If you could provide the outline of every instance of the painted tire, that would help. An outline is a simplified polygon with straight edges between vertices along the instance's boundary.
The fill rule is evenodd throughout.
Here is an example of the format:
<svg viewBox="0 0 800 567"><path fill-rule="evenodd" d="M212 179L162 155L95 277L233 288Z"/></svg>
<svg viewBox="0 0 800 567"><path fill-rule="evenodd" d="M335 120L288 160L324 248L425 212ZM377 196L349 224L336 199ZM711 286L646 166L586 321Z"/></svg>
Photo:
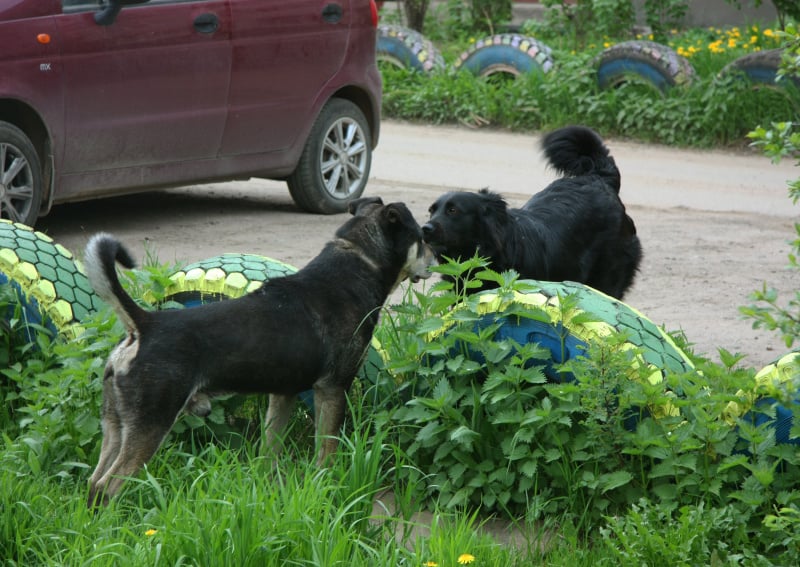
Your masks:
<svg viewBox="0 0 800 567"><path fill-rule="evenodd" d="M44 325L54 332L72 338L82 333L80 323L87 315L96 311L103 304L92 289L79 264L68 250L55 242L48 236L25 225L0 219L0 283L10 283L16 292L25 317L31 322Z"/></svg>
<svg viewBox="0 0 800 567"><path fill-rule="evenodd" d="M503 33L484 38L476 42L466 51L462 53L454 65L456 69L464 69L479 77L486 77L496 74L502 73L516 77L520 75L534 72L547 73L553 68L552 50L545 44L531 37L510 33Z"/></svg>
<svg viewBox="0 0 800 567"><path fill-rule="evenodd" d="M793 423L793 411L788 405L799 404L798 391L800 387L800 351L788 353L759 371L755 377L755 386L753 390L736 392L741 402L730 402L723 416L729 424L734 425L739 418L756 425L766 424L775 429L775 442L800 445L800 438L790 436ZM774 418L770 411L774 406ZM770 414L764 413L769 410Z"/></svg>
<svg viewBox="0 0 800 567"><path fill-rule="evenodd" d="M477 314L483 316L476 325L480 328L498 322L502 323L493 340L511 339L520 344L535 343L550 350L553 363L561 363L583 355L590 344L602 344L607 338L620 332L625 334L625 342L616 348L636 351L632 361L632 378L640 376L639 367L647 368L649 382L656 384L663 380L666 373L680 374L694 371L694 364L666 332L629 305L582 284L571 282L554 282L530 281L536 288L526 293L515 292L513 299L500 298L495 292L489 291L478 294ZM526 317L513 318L503 314L513 306L545 312L547 321ZM546 361L531 361L531 364L545 362L545 375L553 382L571 381L575 377L568 373L559 373ZM654 416L675 415L678 410L670 405L648 408ZM569 296L577 299L573 310L565 310L560 307L561 299ZM445 320L444 327L433 334L445 332L455 323L454 317Z"/></svg>
<svg viewBox="0 0 800 567"><path fill-rule="evenodd" d="M266 281L296 273L297 268L275 259L259 255L228 253L190 264L170 276L171 283L166 286L163 303L174 301L186 307L192 307L208 302L236 298L259 288ZM379 344L374 337L365 361L356 377L374 383L384 366ZM313 409L313 392L307 391L299 395L309 408ZM144 298L153 301L152 295Z"/></svg>
<svg viewBox="0 0 800 567"><path fill-rule="evenodd" d="M260 287L264 281L288 275L296 272L297 268L274 259L258 255L229 253L190 264L170 276L171 283L165 288L164 295L165 301L175 301L187 307L195 306L206 302L239 297ZM152 300L152 296L145 296L146 299Z"/></svg>
<svg viewBox="0 0 800 567"><path fill-rule="evenodd" d="M781 64L782 49L773 49L747 54L733 61L724 67L720 73L721 77L738 74L742 75L754 85L779 86L786 81L792 81L796 87L800 89L800 77L792 75L783 78L780 82L776 82L777 73Z"/></svg>
<svg viewBox="0 0 800 567"><path fill-rule="evenodd" d="M635 40L620 43L607 48L594 60L599 88L604 89L615 88L634 79L649 84L662 92L666 92L672 87L689 84L695 79L696 73L690 62L668 46L649 41Z"/></svg>
<svg viewBox="0 0 800 567"><path fill-rule="evenodd" d="M445 67L445 63L441 54L432 42L416 31L405 27L393 25L379 25L376 46L376 57L378 61L388 63L401 68L414 70L426 73L436 71L442 71Z"/></svg>

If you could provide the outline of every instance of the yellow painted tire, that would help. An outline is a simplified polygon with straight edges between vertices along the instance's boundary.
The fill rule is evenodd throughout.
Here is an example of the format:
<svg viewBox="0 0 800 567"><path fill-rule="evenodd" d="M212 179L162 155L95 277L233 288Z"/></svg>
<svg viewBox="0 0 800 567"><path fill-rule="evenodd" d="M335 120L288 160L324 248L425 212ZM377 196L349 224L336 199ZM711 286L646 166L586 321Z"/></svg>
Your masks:
<svg viewBox="0 0 800 567"><path fill-rule="evenodd" d="M42 324L54 332L72 338L82 333L81 321L89 314L95 312L101 304L83 272L81 265L66 248L54 242L52 238L25 225L0 219L0 284L10 283L24 316L31 323Z"/></svg>

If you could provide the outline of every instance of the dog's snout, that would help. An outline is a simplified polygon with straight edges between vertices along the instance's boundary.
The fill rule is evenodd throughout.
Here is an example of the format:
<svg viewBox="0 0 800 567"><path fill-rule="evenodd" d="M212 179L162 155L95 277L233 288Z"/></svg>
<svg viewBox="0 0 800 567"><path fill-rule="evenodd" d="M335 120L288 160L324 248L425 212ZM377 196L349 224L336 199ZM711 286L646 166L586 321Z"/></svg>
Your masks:
<svg viewBox="0 0 800 567"><path fill-rule="evenodd" d="M429 222L422 226L422 230L423 236L426 240L432 235L435 230L435 228L433 224Z"/></svg>

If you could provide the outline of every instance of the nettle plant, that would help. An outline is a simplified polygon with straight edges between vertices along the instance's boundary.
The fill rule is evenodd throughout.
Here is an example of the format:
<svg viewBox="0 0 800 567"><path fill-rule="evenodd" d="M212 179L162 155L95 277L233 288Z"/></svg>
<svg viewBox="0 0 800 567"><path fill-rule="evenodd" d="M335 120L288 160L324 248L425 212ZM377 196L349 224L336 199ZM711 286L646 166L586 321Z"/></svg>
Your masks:
<svg viewBox="0 0 800 567"><path fill-rule="evenodd" d="M626 340L625 332L588 346L583 355L558 365L547 348L494 337L499 328L530 318L563 330L559 322L569 320L574 325L600 320L587 312L573 317L576 303L571 296L559 297L559 314L514 304L499 314L478 310L478 297L455 291L473 289L486 280L494 282L501 298L538 289L535 282L516 279L516 273L492 273L479 258L434 268L456 279L455 283L442 281L427 292L411 292L402 304L385 314L377 335L389 362L366 396L379 404L374 413L378 428L388 430L410 464L397 473L431 502L447 508L474 508L515 517L566 517L580 529L590 528L646 497L669 510L696 503L741 505L744 514L768 511L777 499L794 502L800 495L791 490L800 478L800 457L794 449L776 445L773 430L767 425L755 426L742 419L735 425L723 418L728 404L754 385L753 371L734 368L739 358L724 352L725 368L697 359L698 371L680 375L666 374L659 384L647 380L653 370L634 363L637 349L619 348ZM564 379L549 379L555 373Z"/></svg>

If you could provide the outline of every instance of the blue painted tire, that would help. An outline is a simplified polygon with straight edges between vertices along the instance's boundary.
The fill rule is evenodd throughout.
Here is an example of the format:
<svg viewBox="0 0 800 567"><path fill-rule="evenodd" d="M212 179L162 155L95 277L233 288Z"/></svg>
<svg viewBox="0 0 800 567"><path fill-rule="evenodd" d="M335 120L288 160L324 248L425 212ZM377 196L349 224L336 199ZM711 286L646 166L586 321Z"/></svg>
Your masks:
<svg viewBox="0 0 800 567"><path fill-rule="evenodd" d="M417 31L400 26L392 25L379 25L376 46L376 57L378 61L394 65L405 69L409 69L425 73L440 71L445 68L445 63L441 54L434 44Z"/></svg>
<svg viewBox="0 0 800 567"><path fill-rule="evenodd" d="M800 404L800 400L797 396L800 389L800 350L785 355L760 370L755 377L755 388L751 391L740 390L736 395L741 401L729 403L723 416L732 426L740 419L757 426L765 424L774 429L776 443L800 445L800 438L791 436L791 429L793 425L793 412L791 406Z"/></svg>
<svg viewBox="0 0 800 567"><path fill-rule="evenodd" d="M547 73L553 68L552 49L534 38L518 34L506 33L495 35L478 40L466 51L462 53L454 65L456 69L466 70L479 77L487 77L497 74L506 74L515 77L523 74L534 73Z"/></svg>
<svg viewBox="0 0 800 567"><path fill-rule="evenodd" d="M621 344L614 342L614 348L623 351L631 351L631 379L639 379L642 375L641 368L645 369L646 379L653 384L661 383L668 373L681 374L695 371L693 363L665 331L632 307L583 284L571 282L530 281L534 288L526 293L515 293L513 299L501 298L491 290L477 295L477 308L470 306L482 317L476 324L477 330L499 322L500 326L493 340L512 339L519 344L535 343L550 350L551 360L529 360L530 365L539 364L544 366L545 375L552 382L572 381L575 377L570 373L557 372L552 363L561 363L584 355L589 344L606 344L608 338L623 332L626 340ZM677 414L677 408L667 403L657 407L647 408L649 413L657 417ZM451 317L445 318L442 328L431 333L430 340L452 328L458 319L458 306ZM561 309L561 299L567 297L576 299L575 309L566 311ZM530 308L530 316L522 317L505 314L513 308ZM469 355L480 357L479 352Z"/></svg>
<svg viewBox="0 0 800 567"><path fill-rule="evenodd" d="M669 47L655 42L638 40L619 43L604 50L594 61L598 84L601 89L612 89L633 81L648 84L663 93L674 87L689 84L695 79L696 73L690 62Z"/></svg>
<svg viewBox="0 0 800 567"><path fill-rule="evenodd" d="M54 242L52 238L25 225L0 219L0 284L10 283L23 317L30 323L42 325L53 333L72 338L84 332L80 322L88 315L96 311L102 304L92 289L79 263L68 249ZM14 316L11 306L5 317Z"/></svg>
<svg viewBox="0 0 800 567"><path fill-rule="evenodd" d="M720 77L735 76L742 76L755 86L766 86L779 87L790 81L796 88L800 89L800 77L793 75L784 77L778 82L777 73L780 67L783 49L773 49L747 54L731 62L720 71Z"/></svg>

